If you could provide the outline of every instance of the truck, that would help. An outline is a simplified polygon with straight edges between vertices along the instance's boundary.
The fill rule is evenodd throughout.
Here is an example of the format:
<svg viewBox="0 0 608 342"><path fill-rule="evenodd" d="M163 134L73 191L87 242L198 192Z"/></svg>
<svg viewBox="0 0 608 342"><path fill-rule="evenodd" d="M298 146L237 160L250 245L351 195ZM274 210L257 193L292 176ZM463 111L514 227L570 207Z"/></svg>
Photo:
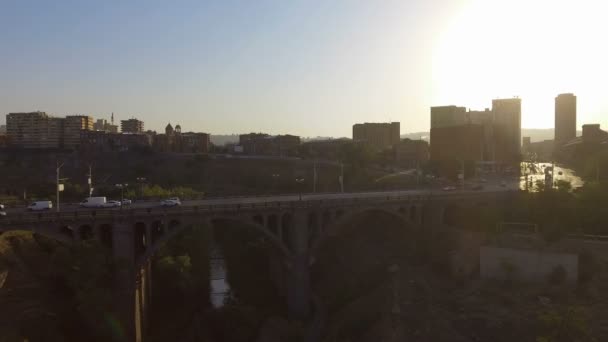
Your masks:
<svg viewBox="0 0 608 342"><path fill-rule="evenodd" d="M85 199L80 203L80 207L87 208L101 208L105 207L107 201L106 197L89 197Z"/></svg>
<svg viewBox="0 0 608 342"><path fill-rule="evenodd" d="M45 201L47 200L43 201L36 201L30 204L27 208L30 211L41 211L48 210L52 209L53 206L51 201Z"/></svg>

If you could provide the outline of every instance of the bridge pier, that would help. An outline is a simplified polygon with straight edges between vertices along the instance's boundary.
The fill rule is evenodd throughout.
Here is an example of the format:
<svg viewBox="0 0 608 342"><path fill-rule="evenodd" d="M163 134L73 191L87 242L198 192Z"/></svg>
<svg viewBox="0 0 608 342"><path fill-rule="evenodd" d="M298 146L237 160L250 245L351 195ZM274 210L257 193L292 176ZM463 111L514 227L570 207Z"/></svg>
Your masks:
<svg viewBox="0 0 608 342"><path fill-rule="evenodd" d="M291 269L288 275L288 290L287 297L288 313L291 319L303 320L308 317L310 310L310 302L311 298L310 291L309 246L308 212L299 207L294 213L292 222L290 228L290 248L293 254L290 261L291 265Z"/></svg>
<svg viewBox="0 0 608 342"><path fill-rule="evenodd" d="M114 256L118 263L118 267L116 272L115 285L116 294L115 303L115 314L122 331L122 336L118 337L118 341L122 341L129 342L133 341L138 342L142 342L142 311L143 307L140 299L141 289L141 279L136 279L135 264L134 239L134 230L133 225L126 222L119 222L114 225L112 235Z"/></svg>

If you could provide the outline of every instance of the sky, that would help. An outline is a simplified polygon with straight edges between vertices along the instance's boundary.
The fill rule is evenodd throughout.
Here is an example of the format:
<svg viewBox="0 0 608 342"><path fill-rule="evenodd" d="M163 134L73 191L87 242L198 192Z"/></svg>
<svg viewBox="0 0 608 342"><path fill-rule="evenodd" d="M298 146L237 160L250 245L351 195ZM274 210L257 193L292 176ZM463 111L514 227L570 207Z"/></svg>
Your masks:
<svg viewBox="0 0 608 342"><path fill-rule="evenodd" d="M341 0L175 1L1 0L0 5L0 113L41 110L58 116L80 114L109 119L112 112L117 120L135 117L145 122L146 129L162 131L167 123L182 125L182 131L200 131L216 134L255 132L309 136L350 136L353 123L400 121L402 133L429 130L430 106L451 104L478 109L490 107L492 98L522 97L522 126L529 128L553 128L554 97L561 92L574 92L578 97L578 124L599 123L608 127L608 99L605 82L608 78L606 34L608 23L601 15L607 10L601 1L487 0Z"/></svg>

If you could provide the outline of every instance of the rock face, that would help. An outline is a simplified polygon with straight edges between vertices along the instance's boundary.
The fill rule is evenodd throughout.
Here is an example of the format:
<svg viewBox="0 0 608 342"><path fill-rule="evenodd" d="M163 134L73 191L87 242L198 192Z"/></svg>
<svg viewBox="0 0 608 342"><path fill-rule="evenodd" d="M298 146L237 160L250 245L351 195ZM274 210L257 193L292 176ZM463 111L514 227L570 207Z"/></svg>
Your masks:
<svg viewBox="0 0 608 342"><path fill-rule="evenodd" d="M259 331L258 337L255 342L285 342L289 341L290 333L290 327L288 321L283 318L279 317L269 317L263 324Z"/></svg>

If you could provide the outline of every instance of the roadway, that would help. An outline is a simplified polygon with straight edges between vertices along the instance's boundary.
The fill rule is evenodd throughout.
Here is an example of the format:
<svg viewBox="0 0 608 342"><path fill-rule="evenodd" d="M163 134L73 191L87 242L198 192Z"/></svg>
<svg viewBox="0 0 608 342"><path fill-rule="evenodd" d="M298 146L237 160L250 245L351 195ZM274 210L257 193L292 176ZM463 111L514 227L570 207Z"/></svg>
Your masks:
<svg viewBox="0 0 608 342"><path fill-rule="evenodd" d="M269 195L255 196L229 197L210 198L182 201L182 207L197 206L236 205L238 204L247 205L255 204L296 202L301 200L305 201L363 199L370 199L386 197L429 196L433 196L449 194L455 195L460 194L486 193L510 191L516 191L520 186L515 182L510 182L504 186L498 182L484 183L481 190L470 190L471 185L467 185L468 189L463 190L459 188L450 191L446 191L439 189L422 189L387 191L377 191L345 193L303 193L300 200L300 194ZM81 208L76 204L69 204L67 203L60 206L61 212L87 211L98 210L110 211L113 210L122 210L119 208ZM124 206L124 210L133 209L160 208L160 201L135 201L130 205ZM19 208L6 208L7 215L14 213L22 213L27 212L25 207ZM54 207L51 211L55 211Z"/></svg>

